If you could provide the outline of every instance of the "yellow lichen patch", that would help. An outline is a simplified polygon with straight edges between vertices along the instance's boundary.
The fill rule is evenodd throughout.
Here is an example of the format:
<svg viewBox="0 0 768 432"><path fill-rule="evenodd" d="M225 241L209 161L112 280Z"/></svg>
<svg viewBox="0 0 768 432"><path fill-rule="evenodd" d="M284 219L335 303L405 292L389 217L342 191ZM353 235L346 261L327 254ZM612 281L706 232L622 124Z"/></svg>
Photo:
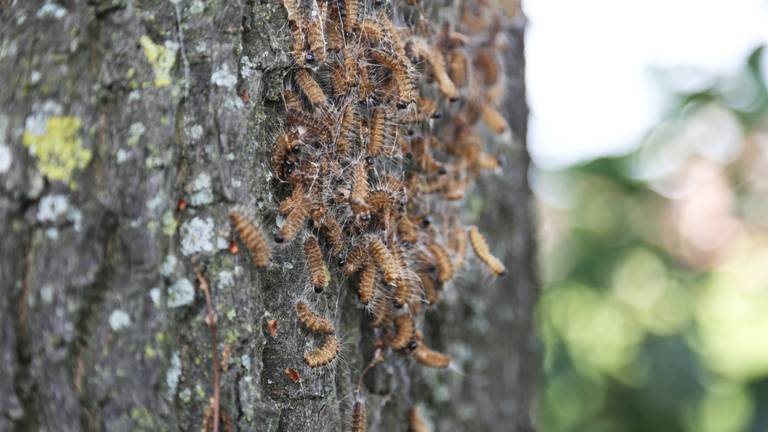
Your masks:
<svg viewBox="0 0 768 432"><path fill-rule="evenodd" d="M38 166L41 172L50 179L68 182L71 187L76 187L75 183L70 180L72 173L76 170L85 168L93 156L91 150L83 147L81 139L77 136L82 123L79 118L71 116L54 116L47 120L44 133L38 134L25 130L23 137L23 145L30 149L30 153L36 155L39 161Z"/></svg>
<svg viewBox="0 0 768 432"><path fill-rule="evenodd" d="M171 84L171 78L170 71L175 62L176 54L176 50L162 45L155 44L148 36L144 35L139 41L143 49L148 62L152 65L155 78L154 82L155 86L159 88L167 86Z"/></svg>

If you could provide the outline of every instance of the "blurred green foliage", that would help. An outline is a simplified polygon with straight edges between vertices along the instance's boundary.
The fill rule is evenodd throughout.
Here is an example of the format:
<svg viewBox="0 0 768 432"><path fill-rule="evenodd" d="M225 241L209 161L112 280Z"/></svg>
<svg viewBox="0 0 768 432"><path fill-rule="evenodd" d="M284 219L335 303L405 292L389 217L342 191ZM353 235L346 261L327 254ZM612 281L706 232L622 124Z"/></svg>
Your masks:
<svg viewBox="0 0 768 432"><path fill-rule="evenodd" d="M547 432L574 431L768 431L768 179L768 93L763 65L766 57L761 46L749 56L740 75L715 79L710 87L694 93L676 95L676 106L636 151L623 156L603 158L556 172L537 171L532 182L541 201L543 289L537 315L543 362L535 415L539 430Z"/></svg>

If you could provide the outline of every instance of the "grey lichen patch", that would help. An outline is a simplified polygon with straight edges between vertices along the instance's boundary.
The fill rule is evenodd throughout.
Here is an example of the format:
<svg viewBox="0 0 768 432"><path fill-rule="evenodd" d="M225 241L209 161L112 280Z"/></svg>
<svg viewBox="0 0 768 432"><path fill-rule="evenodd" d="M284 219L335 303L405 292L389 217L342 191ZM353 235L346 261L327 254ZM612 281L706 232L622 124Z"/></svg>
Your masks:
<svg viewBox="0 0 768 432"><path fill-rule="evenodd" d="M157 287L150 289L149 294L149 295L155 307L160 307L161 305L162 298L161 297L161 289L158 287Z"/></svg>
<svg viewBox="0 0 768 432"><path fill-rule="evenodd" d="M211 77L211 81L215 86L223 87L228 89L232 89L237 83L237 77L229 70L229 66L227 64L223 64L220 69L216 70Z"/></svg>
<svg viewBox="0 0 768 432"><path fill-rule="evenodd" d="M211 253L216 251L215 241L216 238L214 228L214 224L212 218L204 218L196 217L182 224L181 231L181 251L186 256L190 256L202 253Z"/></svg>
<svg viewBox="0 0 768 432"><path fill-rule="evenodd" d="M57 220L67 212L69 208L69 196L62 194L58 194L54 195L48 195L41 198L38 208L36 217L39 222L53 222Z"/></svg>
<svg viewBox="0 0 768 432"><path fill-rule="evenodd" d="M185 278L180 278L168 288L168 307L175 308L191 304L194 300L195 293L194 292L194 287L190 281Z"/></svg>
<svg viewBox="0 0 768 432"><path fill-rule="evenodd" d="M3 143L0 143L0 174L4 174L8 172L11 166L13 160L13 156L8 146Z"/></svg>
<svg viewBox="0 0 768 432"><path fill-rule="evenodd" d="M53 301L55 292L53 287L49 285L45 285L41 288L40 292L40 296L43 303L47 304L51 304Z"/></svg>
<svg viewBox="0 0 768 432"><path fill-rule="evenodd" d="M233 273L227 270L223 270L219 272L218 279L216 285L217 289L224 290L230 288L234 285L234 278Z"/></svg>
<svg viewBox="0 0 768 432"><path fill-rule="evenodd" d="M160 268L161 274L166 277L170 277L174 273L178 261L175 255L167 255Z"/></svg>
<svg viewBox="0 0 768 432"><path fill-rule="evenodd" d="M181 373L181 365L180 356L179 352L174 352L171 359L171 363L169 368L166 373L166 384L168 392L167 395L169 399L173 398L176 392L178 385L179 380Z"/></svg>
<svg viewBox="0 0 768 432"><path fill-rule="evenodd" d="M207 205L212 203L214 199L211 176L205 172L198 175L193 181L190 186L191 192L189 202L192 205L197 207Z"/></svg>
<svg viewBox="0 0 768 432"><path fill-rule="evenodd" d="M110 315L108 320L110 327L113 331L118 331L128 327L131 323L130 315L126 311L119 309L115 309Z"/></svg>
<svg viewBox="0 0 768 432"><path fill-rule="evenodd" d="M195 124L189 128L189 137L193 140L198 140L202 137L203 133L203 128L200 124Z"/></svg>
<svg viewBox="0 0 768 432"><path fill-rule="evenodd" d="M51 18L60 19L67 15L68 11L63 7L57 3L49 0L36 12L36 18Z"/></svg>
<svg viewBox="0 0 768 432"><path fill-rule="evenodd" d="M145 133L146 129L145 125L141 122L136 122L131 125L129 129L128 138L126 142L129 147L135 147L139 142L144 133Z"/></svg>

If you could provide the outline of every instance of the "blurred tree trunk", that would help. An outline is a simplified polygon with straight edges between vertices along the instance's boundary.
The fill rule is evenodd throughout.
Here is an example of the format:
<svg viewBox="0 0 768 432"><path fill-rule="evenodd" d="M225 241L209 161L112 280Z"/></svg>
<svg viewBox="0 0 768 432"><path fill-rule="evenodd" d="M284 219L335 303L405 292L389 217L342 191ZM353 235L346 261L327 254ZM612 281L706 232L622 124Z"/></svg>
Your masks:
<svg viewBox="0 0 768 432"><path fill-rule="evenodd" d="M229 253L228 210L237 204L267 216L274 213L267 160L275 116L279 114L282 77L289 64L285 13L278 2L263 0L117 0L61 1L3 0L0 9L0 251L0 430L200 430L211 393L211 337L205 322L206 303L193 275L192 257L204 263L218 315L219 352L229 359L221 381L222 416L231 420L236 430L333 431L348 427L352 399L359 373L372 351L354 295L337 284L327 292L335 299L345 356L333 369L312 373L303 366L304 337L296 330L288 294L303 282L297 245L282 249L268 272L256 272L243 256ZM535 373L532 313L535 298L533 224L526 174L529 161L524 144L527 117L523 79L523 17L504 25L510 41L505 53L510 85L505 112L518 139L506 152L504 175L486 178L468 200L482 203L480 226L503 257L512 274L496 282L472 272L431 318L429 332L435 346L454 355L464 373L418 369L396 358L376 370L366 392L370 430L406 430L406 409L419 402L436 430L530 430L529 410ZM288 366L302 373L301 385L290 382L283 371ZM269 337L265 323L275 318L279 337Z"/></svg>

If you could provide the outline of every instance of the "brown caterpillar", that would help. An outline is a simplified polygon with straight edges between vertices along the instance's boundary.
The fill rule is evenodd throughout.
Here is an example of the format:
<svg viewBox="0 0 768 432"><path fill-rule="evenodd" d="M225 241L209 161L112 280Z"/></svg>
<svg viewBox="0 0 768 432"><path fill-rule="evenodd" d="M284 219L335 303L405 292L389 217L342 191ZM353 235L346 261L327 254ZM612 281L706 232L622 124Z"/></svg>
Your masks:
<svg viewBox="0 0 768 432"><path fill-rule="evenodd" d="M452 231L452 235L450 236L451 246L454 252L453 266L456 271L460 270L463 264L466 253L467 239L467 233L462 227L457 225Z"/></svg>
<svg viewBox="0 0 768 432"><path fill-rule="evenodd" d="M388 145L392 135L391 113L385 108L377 107L373 111L370 128L370 139L368 147L368 152L369 156L374 157L378 156L384 147Z"/></svg>
<svg viewBox="0 0 768 432"><path fill-rule="evenodd" d="M309 367L314 368L324 366L332 362L336 357L339 351L338 342L335 336L331 334L325 335L324 343L314 351L306 353L304 357L305 362Z"/></svg>
<svg viewBox="0 0 768 432"><path fill-rule="evenodd" d="M337 221L337 220L331 217L326 217L323 222L323 227L330 249L332 256L338 256L341 252L344 245L344 236L341 227Z"/></svg>
<svg viewBox="0 0 768 432"><path fill-rule="evenodd" d="M326 97L322 89L312 76L308 69L301 68L297 70L295 75L296 81L302 91L307 97L312 105L316 107L320 107L325 105L327 101Z"/></svg>
<svg viewBox="0 0 768 432"><path fill-rule="evenodd" d="M346 95L346 94L349 89L346 76L346 71L342 64L336 64L332 66L330 71L332 79L332 83L333 97L340 98Z"/></svg>
<svg viewBox="0 0 768 432"><path fill-rule="evenodd" d="M427 303L431 305L437 303L440 294L435 285L435 281L429 273L425 272L420 272L416 274L418 275L422 286L424 290L425 300L426 298Z"/></svg>
<svg viewBox="0 0 768 432"><path fill-rule="evenodd" d="M368 205L365 203L369 193L368 180L368 174L365 164L360 163L355 166L352 175L352 188L349 199L353 213L357 215L368 211Z"/></svg>
<svg viewBox="0 0 768 432"><path fill-rule="evenodd" d="M479 231L476 226L471 226L469 229L469 238L476 255L498 276L503 276L507 274L507 269L501 261L491 254L489 247L485 239Z"/></svg>
<svg viewBox="0 0 768 432"><path fill-rule="evenodd" d="M376 20L372 18L363 20L363 21L360 25L360 32L361 36L369 40L370 42L379 43L384 39L384 32L382 27L380 23Z"/></svg>
<svg viewBox="0 0 768 432"><path fill-rule="evenodd" d="M285 89L283 92L284 103L286 110L302 110L303 108L301 101L297 95L293 91L289 89Z"/></svg>
<svg viewBox="0 0 768 432"><path fill-rule="evenodd" d="M301 20L296 21L290 21L289 25L292 41L292 55L295 63L301 67L304 63L305 57L304 52L306 44L305 36Z"/></svg>
<svg viewBox="0 0 768 432"><path fill-rule="evenodd" d="M254 265L258 268L265 268L269 263L271 256L271 250L266 240L260 231L250 220L240 213L236 211L230 211L229 216L235 230L245 246L247 247L251 254Z"/></svg>
<svg viewBox="0 0 768 432"><path fill-rule="evenodd" d="M364 402L360 400L356 400L353 406L353 409L351 421L351 432L365 432L367 425L367 415L366 408Z"/></svg>
<svg viewBox="0 0 768 432"><path fill-rule="evenodd" d="M506 120L502 114L497 110L489 104L485 104L482 108L481 117L484 123L488 125L491 130L498 134L500 134L507 130L509 126Z"/></svg>
<svg viewBox="0 0 768 432"><path fill-rule="evenodd" d="M436 81L437 81L440 92L451 101L457 100L459 95L455 85L447 73L445 61L444 57L440 50L435 47L430 48L429 61Z"/></svg>
<svg viewBox="0 0 768 432"><path fill-rule="evenodd" d="M411 247L417 240L417 229L415 225L407 215L406 216L401 217L398 223L397 227L398 237L401 243L405 246Z"/></svg>
<svg viewBox="0 0 768 432"><path fill-rule="evenodd" d="M305 135L310 135L313 139L317 139L324 142L327 142L331 140L332 123L322 116L314 115L302 110L289 110L287 113L287 121L289 126L299 126L306 129Z"/></svg>
<svg viewBox="0 0 768 432"><path fill-rule="evenodd" d="M389 341L389 345L396 350L401 350L407 347L413 338L415 329L413 320L407 313L396 317L394 321L395 327L395 332L393 336Z"/></svg>
<svg viewBox="0 0 768 432"><path fill-rule="evenodd" d="M360 118L356 108L355 104L349 103L345 107L337 141L337 149L340 155L344 156L348 154L353 140L359 132L360 126Z"/></svg>
<svg viewBox="0 0 768 432"><path fill-rule="evenodd" d="M428 432L427 426L425 422L422 418L416 406L410 408L408 415L408 421L409 423L408 432Z"/></svg>
<svg viewBox="0 0 768 432"><path fill-rule="evenodd" d="M349 33L353 31L357 26L359 22L359 18L360 6L359 0L344 0L344 10L345 14L343 22L344 26L344 32Z"/></svg>
<svg viewBox="0 0 768 432"><path fill-rule="evenodd" d="M276 243L282 243L286 241L290 242L293 239L303 226L308 216L309 210L306 206L297 206L288 213L283 225L275 236L274 239Z"/></svg>
<svg viewBox="0 0 768 432"><path fill-rule="evenodd" d="M372 310L371 325L374 327L379 327L383 325L390 320L391 314L391 309L390 302L383 298L379 297L374 300L372 304L373 306Z"/></svg>
<svg viewBox="0 0 768 432"><path fill-rule="evenodd" d="M377 62L391 70L394 79L397 86L399 99L396 106L400 109L403 109L416 100L417 96L415 85L410 75L408 67L403 60L381 51L373 51L370 56Z"/></svg>
<svg viewBox="0 0 768 432"><path fill-rule="evenodd" d="M316 293L321 293L328 284L329 283L321 250L317 240L314 236L309 236L304 243L304 251L309 269L311 282Z"/></svg>
<svg viewBox="0 0 768 432"><path fill-rule="evenodd" d="M371 255L378 266L382 271L385 283L389 285L394 285L396 281L400 278L400 271L395 260L390 251L379 238L373 237L370 239L369 246Z"/></svg>
<svg viewBox="0 0 768 432"><path fill-rule="evenodd" d="M322 23L319 14L307 22L307 41L310 49L305 58L308 63L312 63L317 62L324 63L326 59L325 35L323 33Z"/></svg>
<svg viewBox="0 0 768 432"><path fill-rule="evenodd" d="M433 368L446 368L450 365L451 357L436 351L427 348L423 343L419 341L413 353L414 357L419 364Z"/></svg>
<svg viewBox="0 0 768 432"><path fill-rule="evenodd" d="M283 0L282 2L287 12L289 22L296 22L300 21L302 16L300 7L302 1L298 0Z"/></svg>
<svg viewBox="0 0 768 432"><path fill-rule="evenodd" d="M467 85L467 60L463 50L459 49L454 49L449 53L448 64L448 74L451 80L455 85L457 87L461 88Z"/></svg>
<svg viewBox="0 0 768 432"><path fill-rule="evenodd" d="M356 272L361 265L365 262L368 256L364 243L361 242L352 247L342 264L342 272L348 276Z"/></svg>
<svg viewBox="0 0 768 432"><path fill-rule="evenodd" d="M367 306L373 298L377 271L374 264L369 262L364 266L359 278L358 291L358 295L360 303Z"/></svg>
<svg viewBox="0 0 768 432"><path fill-rule="evenodd" d="M327 12L325 25L327 50L338 51L344 47L344 37L342 33L341 16L337 3L333 2L330 8Z"/></svg>
<svg viewBox="0 0 768 432"><path fill-rule="evenodd" d="M434 256L437 273L437 280L441 283L448 282L453 276L453 266L448 254L442 246L436 243L429 244L428 249L432 254Z"/></svg>
<svg viewBox="0 0 768 432"><path fill-rule="evenodd" d="M359 81L358 92L358 101L367 103L370 102L374 95L374 85L370 77L369 70L368 66L361 63L357 69L357 74L355 75Z"/></svg>
<svg viewBox="0 0 768 432"><path fill-rule="evenodd" d="M475 54L473 64L482 78L483 85L491 86L497 82L499 78L499 70L496 58L493 54L486 49Z"/></svg>
<svg viewBox="0 0 768 432"><path fill-rule="evenodd" d="M287 132L282 132L277 138L273 147L270 162L270 164L274 174L279 178L284 178L286 174L284 168L287 156L295 149L300 142L297 135L295 133Z"/></svg>
<svg viewBox="0 0 768 432"><path fill-rule="evenodd" d="M297 302L295 307L299 318L303 325L313 332L327 334L332 334L335 332L335 328L331 321L312 310L308 304L303 301Z"/></svg>
<svg viewBox="0 0 768 432"><path fill-rule="evenodd" d="M401 308L408 303L408 300L412 291L411 287L408 280L404 278L398 278L395 283L395 287L393 295L396 308Z"/></svg>
<svg viewBox="0 0 768 432"><path fill-rule="evenodd" d="M279 203L278 212L284 215L288 214L295 208L302 205L306 205L306 200L304 188L302 184L296 184L293 188L291 195L287 197Z"/></svg>

